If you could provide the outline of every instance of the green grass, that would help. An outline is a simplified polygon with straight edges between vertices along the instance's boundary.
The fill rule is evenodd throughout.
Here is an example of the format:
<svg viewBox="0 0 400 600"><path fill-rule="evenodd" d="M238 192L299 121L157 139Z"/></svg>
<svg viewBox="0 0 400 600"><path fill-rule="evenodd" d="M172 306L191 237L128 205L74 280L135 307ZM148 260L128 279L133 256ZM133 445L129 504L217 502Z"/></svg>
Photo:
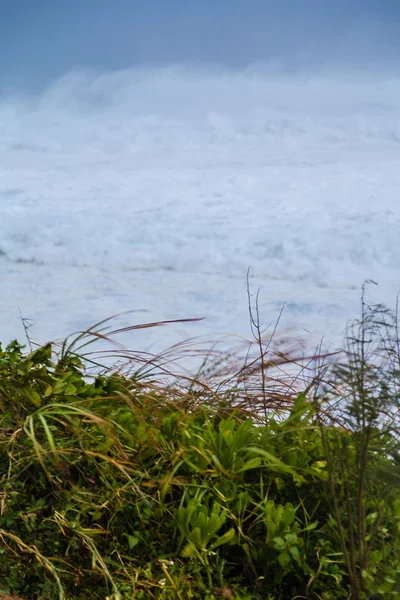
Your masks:
<svg viewBox="0 0 400 600"><path fill-rule="evenodd" d="M102 355L93 351L93 341L113 337L106 321L58 346L51 344L27 351L15 341L0 352L0 592L31 599L100 600L176 600L233 598L237 600L354 599L400 598L400 462L398 421L400 370L397 317L382 307L366 308L363 298L361 319L350 328L342 354L306 357L284 350L262 334L258 312L250 310L254 344L247 354L207 353L197 375L175 374L180 357L198 352L193 346L178 347L158 358L114 348L110 354L118 367L101 370Z"/></svg>

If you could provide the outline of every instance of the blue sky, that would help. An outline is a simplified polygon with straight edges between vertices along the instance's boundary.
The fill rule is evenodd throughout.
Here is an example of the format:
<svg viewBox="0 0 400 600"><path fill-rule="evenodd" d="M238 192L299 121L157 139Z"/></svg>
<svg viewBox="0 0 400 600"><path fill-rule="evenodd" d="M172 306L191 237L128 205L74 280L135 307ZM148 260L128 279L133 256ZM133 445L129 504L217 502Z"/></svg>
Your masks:
<svg viewBox="0 0 400 600"><path fill-rule="evenodd" d="M278 59L288 66L314 66L332 64L364 65L395 64L400 54L399 28L400 22L400 0L114 0L2 0L0 7L0 86L19 86L26 87L44 84L74 68L115 69L138 65L166 65L183 63L242 67L255 62L264 62Z"/></svg>

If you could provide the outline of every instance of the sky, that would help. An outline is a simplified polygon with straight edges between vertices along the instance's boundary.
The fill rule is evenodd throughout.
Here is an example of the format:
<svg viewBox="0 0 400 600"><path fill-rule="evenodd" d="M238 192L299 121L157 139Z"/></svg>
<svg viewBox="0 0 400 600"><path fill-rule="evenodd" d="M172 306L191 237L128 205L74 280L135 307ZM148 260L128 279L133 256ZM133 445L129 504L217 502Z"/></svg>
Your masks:
<svg viewBox="0 0 400 600"><path fill-rule="evenodd" d="M276 62L283 68L326 68L330 66L366 69L385 66L395 68L400 50L400 1L394 0L263 0L71 0L67 2L51 0L1 0L0 39L0 89L42 86L74 69L114 70L146 65L164 66L178 64L240 68L256 63Z"/></svg>

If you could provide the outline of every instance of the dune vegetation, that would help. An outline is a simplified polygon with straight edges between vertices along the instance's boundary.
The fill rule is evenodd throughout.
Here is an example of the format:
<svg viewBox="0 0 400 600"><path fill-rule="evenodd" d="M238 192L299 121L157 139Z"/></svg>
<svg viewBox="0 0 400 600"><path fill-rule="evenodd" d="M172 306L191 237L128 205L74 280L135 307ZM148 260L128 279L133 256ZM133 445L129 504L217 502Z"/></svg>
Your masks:
<svg viewBox="0 0 400 600"><path fill-rule="evenodd" d="M400 598L400 459L399 436L400 349L398 315L381 306L366 306L363 293L361 317L349 327L342 352L328 354L320 348L310 356L279 340L278 330L262 332L257 304L250 311L253 339L246 352L219 352L215 349L203 354L192 345L178 346L160 356L129 352L113 345L109 352L96 352L93 344L116 337L108 320L61 343L38 347L12 342L0 351L0 599L83 600L218 600L373 599ZM178 363L189 354L203 361L196 374L188 374ZM101 367L107 356L115 366Z"/></svg>

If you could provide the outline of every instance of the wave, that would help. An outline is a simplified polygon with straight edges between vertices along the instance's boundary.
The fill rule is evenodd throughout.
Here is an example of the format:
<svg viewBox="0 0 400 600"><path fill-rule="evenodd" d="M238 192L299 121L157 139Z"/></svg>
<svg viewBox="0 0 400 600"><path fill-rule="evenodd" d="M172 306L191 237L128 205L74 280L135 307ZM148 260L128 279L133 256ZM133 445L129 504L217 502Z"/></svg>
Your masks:
<svg viewBox="0 0 400 600"><path fill-rule="evenodd" d="M5 97L0 104L0 158L4 174L0 181L0 244L3 260L55 266L97 267L119 271L154 270L225 273L230 277L241 277L249 265L266 278L314 283L323 286L358 286L362 278L382 276L388 280L396 276L399 242L400 211L397 207L398 156L400 137L400 80L358 75L280 75L268 69L229 71L172 68L130 70L102 74L73 72L37 95Z"/></svg>

